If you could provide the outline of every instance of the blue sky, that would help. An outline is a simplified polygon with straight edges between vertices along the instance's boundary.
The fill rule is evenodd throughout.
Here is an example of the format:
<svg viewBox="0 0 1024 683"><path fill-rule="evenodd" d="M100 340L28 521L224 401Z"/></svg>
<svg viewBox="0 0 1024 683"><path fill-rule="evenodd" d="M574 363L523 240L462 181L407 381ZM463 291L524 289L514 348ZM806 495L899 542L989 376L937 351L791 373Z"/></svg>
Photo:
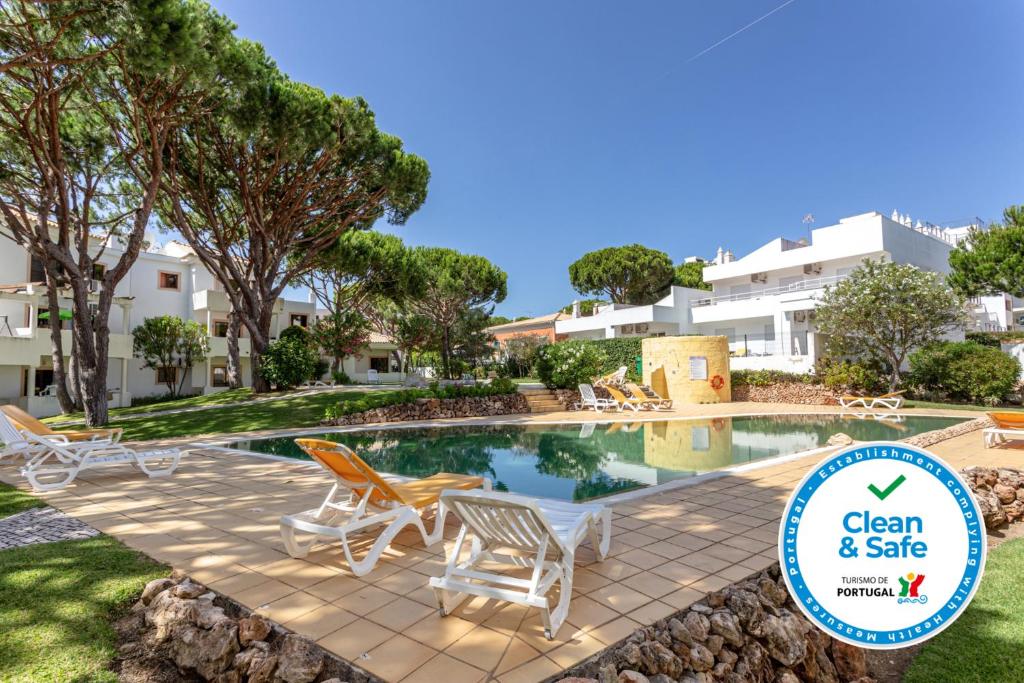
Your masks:
<svg viewBox="0 0 1024 683"><path fill-rule="evenodd" d="M1010 203L1024 203L1024 39L1024 3L1001 0L969 3L944 0L838 2L797 0L694 60L693 56L782 4L784 0L736 2L639 2L423 0L332 1L212 0L239 25L238 34L261 42L289 76L344 95L363 95L375 110L379 125L427 160L433 173L427 203L398 232L408 243L447 246L489 257L509 274L509 295L496 311L509 316L546 314L577 297L568 283L567 266L587 250L635 242L666 251L676 262L688 255L712 256L719 244L741 255L774 237L806 234L800 219L811 212L820 226L866 210L901 211L936 224L974 216L994 221Z"/></svg>

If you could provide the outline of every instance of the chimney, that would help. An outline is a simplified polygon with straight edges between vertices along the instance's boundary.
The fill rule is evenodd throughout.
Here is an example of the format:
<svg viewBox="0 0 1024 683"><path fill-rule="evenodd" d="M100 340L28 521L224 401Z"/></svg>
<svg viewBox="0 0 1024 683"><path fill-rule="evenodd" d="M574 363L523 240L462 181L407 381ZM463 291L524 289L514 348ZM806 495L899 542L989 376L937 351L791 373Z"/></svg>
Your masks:
<svg viewBox="0 0 1024 683"><path fill-rule="evenodd" d="M734 261L735 260L733 252L730 251L732 250L727 250L724 255L725 263L730 263Z"/></svg>
<svg viewBox="0 0 1024 683"><path fill-rule="evenodd" d="M574 300L572 303L572 315L573 319L581 317L581 308L579 300Z"/></svg>
<svg viewBox="0 0 1024 683"><path fill-rule="evenodd" d="M714 260L715 264L720 264L724 263L724 256L723 247L719 246Z"/></svg>
<svg viewBox="0 0 1024 683"><path fill-rule="evenodd" d="M898 211L894 209L891 215L891 220L895 222L899 222L900 218Z"/></svg>

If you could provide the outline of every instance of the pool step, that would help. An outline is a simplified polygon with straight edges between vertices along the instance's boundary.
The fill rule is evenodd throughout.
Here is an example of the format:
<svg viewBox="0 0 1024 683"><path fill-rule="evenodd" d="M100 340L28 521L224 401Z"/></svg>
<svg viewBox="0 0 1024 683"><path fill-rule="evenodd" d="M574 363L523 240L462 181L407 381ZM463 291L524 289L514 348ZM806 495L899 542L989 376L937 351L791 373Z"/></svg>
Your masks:
<svg viewBox="0 0 1024 683"><path fill-rule="evenodd" d="M531 413L557 412L563 410L562 404L557 399L554 393L547 389L531 389L521 390L527 400Z"/></svg>

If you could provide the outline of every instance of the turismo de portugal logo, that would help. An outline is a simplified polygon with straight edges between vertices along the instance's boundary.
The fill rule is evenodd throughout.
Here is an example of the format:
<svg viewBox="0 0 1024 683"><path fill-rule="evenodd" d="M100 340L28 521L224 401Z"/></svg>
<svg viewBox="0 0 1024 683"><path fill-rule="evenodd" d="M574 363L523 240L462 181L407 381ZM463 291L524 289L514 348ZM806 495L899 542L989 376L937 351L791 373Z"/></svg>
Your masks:
<svg viewBox="0 0 1024 683"><path fill-rule="evenodd" d="M839 640L869 649L904 648L932 637L956 619L974 596L983 571L986 554L985 525L969 488L945 462L926 451L905 444L874 442L848 447L822 461L806 475L789 500L778 531L780 559L787 586L803 613L816 625Z"/></svg>

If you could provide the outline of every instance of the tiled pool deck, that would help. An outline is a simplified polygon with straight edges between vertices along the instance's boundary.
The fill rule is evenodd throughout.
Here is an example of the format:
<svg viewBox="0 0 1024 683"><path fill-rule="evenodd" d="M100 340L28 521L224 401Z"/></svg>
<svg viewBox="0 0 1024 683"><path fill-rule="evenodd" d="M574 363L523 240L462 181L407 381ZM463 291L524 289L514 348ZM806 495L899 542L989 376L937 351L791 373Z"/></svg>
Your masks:
<svg viewBox="0 0 1024 683"><path fill-rule="evenodd" d="M424 548L416 532L400 534L392 551L371 574L360 580L341 568L338 547L325 545L303 560L288 558L280 543L277 520L282 515L316 506L329 486L328 477L303 464L282 463L202 450L186 456L173 478L148 480L127 467L87 473L71 489L44 495L47 502L138 549L185 572L214 589L312 639L325 648L388 681L540 681L583 660L638 628L686 607L703 596L775 562L779 513L792 487L821 455L790 460L614 505L612 556L598 564L584 545L574 581L574 595L568 620L552 642L545 639L537 612L522 607L476 600L445 619L438 615L426 578L442 571L445 547ZM973 432L930 447L953 465L1021 466L1024 448L983 449L980 432ZM23 486L12 465L0 467L1 480Z"/></svg>

